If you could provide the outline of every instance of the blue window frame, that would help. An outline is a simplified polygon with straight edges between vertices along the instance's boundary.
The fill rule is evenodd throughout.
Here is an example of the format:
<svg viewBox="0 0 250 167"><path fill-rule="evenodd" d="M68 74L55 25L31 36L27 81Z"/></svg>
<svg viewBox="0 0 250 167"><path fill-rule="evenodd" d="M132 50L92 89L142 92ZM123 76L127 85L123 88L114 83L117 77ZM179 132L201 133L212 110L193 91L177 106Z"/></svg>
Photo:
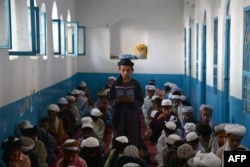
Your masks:
<svg viewBox="0 0 250 167"><path fill-rule="evenodd" d="M78 26L78 46L79 44L78 49L78 55L86 55L86 36L85 27L83 26Z"/></svg>
<svg viewBox="0 0 250 167"><path fill-rule="evenodd" d="M186 36L187 32L186 34L186 28L184 28L184 75L187 76L187 56L186 51L187 47L186 42Z"/></svg>
<svg viewBox="0 0 250 167"><path fill-rule="evenodd" d="M243 33L243 63L242 84L242 95L243 107L243 111L250 113L250 59L250 37L249 39L250 33L250 8L249 6L244 8L244 14Z"/></svg>
<svg viewBox="0 0 250 167"><path fill-rule="evenodd" d="M46 40L47 42L46 38L47 40L46 36L47 38L46 20L46 13L44 12L39 12L39 25L37 25L37 27L39 26L40 31L37 32L39 32L38 34L40 46L40 50L39 54L42 55L46 55L47 53L47 45Z"/></svg>
<svg viewBox="0 0 250 167"><path fill-rule="evenodd" d="M79 46L78 41L78 23L76 22L67 22L65 23L66 31L66 54L72 56L77 56L78 54L78 44Z"/></svg>
<svg viewBox="0 0 250 167"><path fill-rule="evenodd" d="M197 22L196 27L196 84L198 84L199 74L199 25Z"/></svg>
<svg viewBox="0 0 250 167"><path fill-rule="evenodd" d="M61 23L60 19L53 19L52 22L53 39L53 42L54 54L59 55L61 54L61 49L62 51L61 44Z"/></svg>
<svg viewBox="0 0 250 167"><path fill-rule="evenodd" d="M214 53L213 66L213 90L214 94L217 94L218 86L218 20L217 16L214 20L214 42L213 40L214 44L214 51L213 55Z"/></svg>
<svg viewBox="0 0 250 167"><path fill-rule="evenodd" d="M37 53L38 46L36 33L38 29L37 30L36 24L37 16L36 14L38 9L34 6L34 1L32 0L11 0L11 24L12 32L11 30L12 35L11 42L11 48L9 51L9 55L14 55L25 56L36 55ZM25 41L27 42L22 42Z"/></svg>
<svg viewBox="0 0 250 167"><path fill-rule="evenodd" d="M11 48L11 26L10 9L10 1L8 0L0 0L0 19L1 25L0 42L0 48Z"/></svg>

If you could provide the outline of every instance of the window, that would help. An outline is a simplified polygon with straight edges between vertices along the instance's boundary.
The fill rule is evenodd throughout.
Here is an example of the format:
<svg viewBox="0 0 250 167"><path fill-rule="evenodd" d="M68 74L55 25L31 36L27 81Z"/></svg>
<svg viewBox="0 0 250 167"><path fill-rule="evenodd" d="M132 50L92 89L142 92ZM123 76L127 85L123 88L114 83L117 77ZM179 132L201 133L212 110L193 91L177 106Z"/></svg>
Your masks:
<svg viewBox="0 0 250 167"><path fill-rule="evenodd" d="M59 55L61 54L61 42L60 44L61 40L61 21L58 19L53 19L52 22L53 39L54 53L54 54Z"/></svg>
<svg viewBox="0 0 250 167"><path fill-rule="evenodd" d="M250 7L246 7L245 9L244 7L244 14L243 33L243 69L242 80L243 78L242 85L242 93L243 109L245 112L250 113L250 62L249 58L250 54L250 16Z"/></svg>
<svg viewBox="0 0 250 167"><path fill-rule="evenodd" d="M1 24L0 43L0 48L10 48L11 46L11 33L10 16L10 1L8 0L0 0L0 20Z"/></svg>
<svg viewBox="0 0 250 167"><path fill-rule="evenodd" d="M9 55L26 55L33 56L39 54L43 55L46 54L46 17L45 12L40 12L38 7L35 7L35 1L33 0L11 0L11 19L12 35L11 42L12 46L10 50L9 51Z"/></svg>
<svg viewBox="0 0 250 167"><path fill-rule="evenodd" d="M86 37L85 31L85 27L83 26L78 26L78 45L79 43L78 50L78 55L85 55L86 53L86 44L85 46L86 41L84 40L86 40L85 35Z"/></svg>
<svg viewBox="0 0 250 167"><path fill-rule="evenodd" d="M199 25L197 22L196 27L196 84L198 84L199 74Z"/></svg>
<svg viewBox="0 0 250 167"><path fill-rule="evenodd" d="M184 75L187 76L187 61L186 48L187 47L186 44L186 27L184 30Z"/></svg>
<svg viewBox="0 0 250 167"><path fill-rule="evenodd" d="M74 56L78 55L78 23L76 22L66 22L66 26L65 24L66 30L66 54L69 55L76 55Z"/></svg>
<svg viewBox="0 0 250 167"><path fill-rule="evenodd" d="M214 42L213 40L214 44L214 51L213 55L214 53L213 66L213 90L214 94L217 94L218 84L218 18L215 18L214 21Z"/></svg>

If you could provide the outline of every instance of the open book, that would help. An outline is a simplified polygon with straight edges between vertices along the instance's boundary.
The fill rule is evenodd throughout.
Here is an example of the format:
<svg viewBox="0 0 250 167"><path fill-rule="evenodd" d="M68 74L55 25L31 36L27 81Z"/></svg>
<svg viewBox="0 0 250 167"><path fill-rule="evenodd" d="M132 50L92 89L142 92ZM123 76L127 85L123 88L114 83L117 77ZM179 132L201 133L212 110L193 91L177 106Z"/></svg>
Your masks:
<svg viewBox="0 0 250 167"><path fill-rule="evenodd" d="M133 99L135 99L135 86L123 87L125 86L116 86L115 88L116 98L118 98L120 96L128 96L132 98Z"/></svg>

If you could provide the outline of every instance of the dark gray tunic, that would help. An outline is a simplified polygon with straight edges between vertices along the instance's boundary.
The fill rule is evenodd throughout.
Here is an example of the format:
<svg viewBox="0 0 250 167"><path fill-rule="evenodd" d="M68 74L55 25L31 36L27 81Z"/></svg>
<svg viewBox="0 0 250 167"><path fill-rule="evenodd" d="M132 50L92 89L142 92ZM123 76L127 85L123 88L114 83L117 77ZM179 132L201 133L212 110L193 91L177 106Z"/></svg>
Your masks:
<svg viewBox="0 0 250 167"><path fill-rule="evenodd" d="M132 78L130 82L115 82L112 86L110 90L110 94L109 97L110 103L114 108L113 124L114 130L114 137L121 136L127 136L129 143L138 147L139 146L140 134L140 114L139 110L142 105L144 101L144 100L139 82L133 79ZM134 101L131 103L117 103L116 100L116 88L117 86L121 86L128 87L134 86L135 88L134 94L135 92Z"/></svg>

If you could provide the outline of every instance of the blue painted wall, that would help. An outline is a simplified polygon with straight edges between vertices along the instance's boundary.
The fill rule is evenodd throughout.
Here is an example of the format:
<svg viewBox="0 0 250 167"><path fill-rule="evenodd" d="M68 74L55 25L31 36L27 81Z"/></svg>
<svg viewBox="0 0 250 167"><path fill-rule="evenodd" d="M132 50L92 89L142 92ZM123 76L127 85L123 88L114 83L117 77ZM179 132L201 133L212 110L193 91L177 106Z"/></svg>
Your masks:
<svg viewBox="0 0 250 167"><path fill-rule="evenodd" d="M214 94L213 87L207 85L206 88L206 104L212 105L214 108L214 112L212 116L212 119L216 125L217 124L224 122L235 123L238 123L244 125L247 129L246 135L244 137L242 141L242 145L243 144L249 148L250 148L250 144L249 140L250 136L250 130L249 132L250 126L249 122L250 120L250 114L243 112L242 105L242 100L231 96L230 97L229 111L225 111L224 106L225 98L224 100L225 95L223 91L218 90L216 94ZM195 78L191 78L191 100L190 100L195 110L195 113L198 119L200 119L200 114L199 107L201 104L201 83L199 80L197 83ZM188 76L184 76L183 79L183 92L187 92L188 87L186 83L188 82Z"/></svg>
<svg viewBox="0 0 250 167"><path fill-rule="evenodd" d="M69 78L63 81L38 92L35 92L29 96L7 105L0 108L0 141L10 135L14 135L15 129L17 123L23 120L30 120L34 124L38 124L39 119L43 116L47 116L47 106L51 103L57 103L57 101L60 97L64 96L74 88L77 87L79 82L83 80L87 82L88 88L90 90L92 99L95 100L97 99L97 94L103 87L106 83L109 76L118 76L118 73L77 73ZM228 112L223 110L223 92L218 90L217 94L213 94L213 88L209 86L206 87L207 95L207 100L206 104L212 105L215 109L214 113L212 117L215 124L222 122L227 122L227 120L232 123L239 123L244 125L250 130L250 124L246 123L250 120L250 114L247 114L242 111L242 104L241 100L234 97L230 97L230 110L229 114L225 113ZM144 88L147 84L150 79L155 79L157 84L157 88L164 89L164 84L166 81L175 83L183 88L184 93L187 92L188 88L189 87L187 83L189 80L188 76L179 75L159 74L133 74L132 77L137 80L141 83L142 89L144 92ZM201 83L196 81L194 78L191 78L191 99L188 99L192 104L195 109L196 114L198 119L200 119L199 109L201 98L200 92L201 88ZM250 144L247 138L250 139L250 133L248 129L245 137L243 139L243 144L250 148ZM229 115L228 119L225 115Z"/></svg>

